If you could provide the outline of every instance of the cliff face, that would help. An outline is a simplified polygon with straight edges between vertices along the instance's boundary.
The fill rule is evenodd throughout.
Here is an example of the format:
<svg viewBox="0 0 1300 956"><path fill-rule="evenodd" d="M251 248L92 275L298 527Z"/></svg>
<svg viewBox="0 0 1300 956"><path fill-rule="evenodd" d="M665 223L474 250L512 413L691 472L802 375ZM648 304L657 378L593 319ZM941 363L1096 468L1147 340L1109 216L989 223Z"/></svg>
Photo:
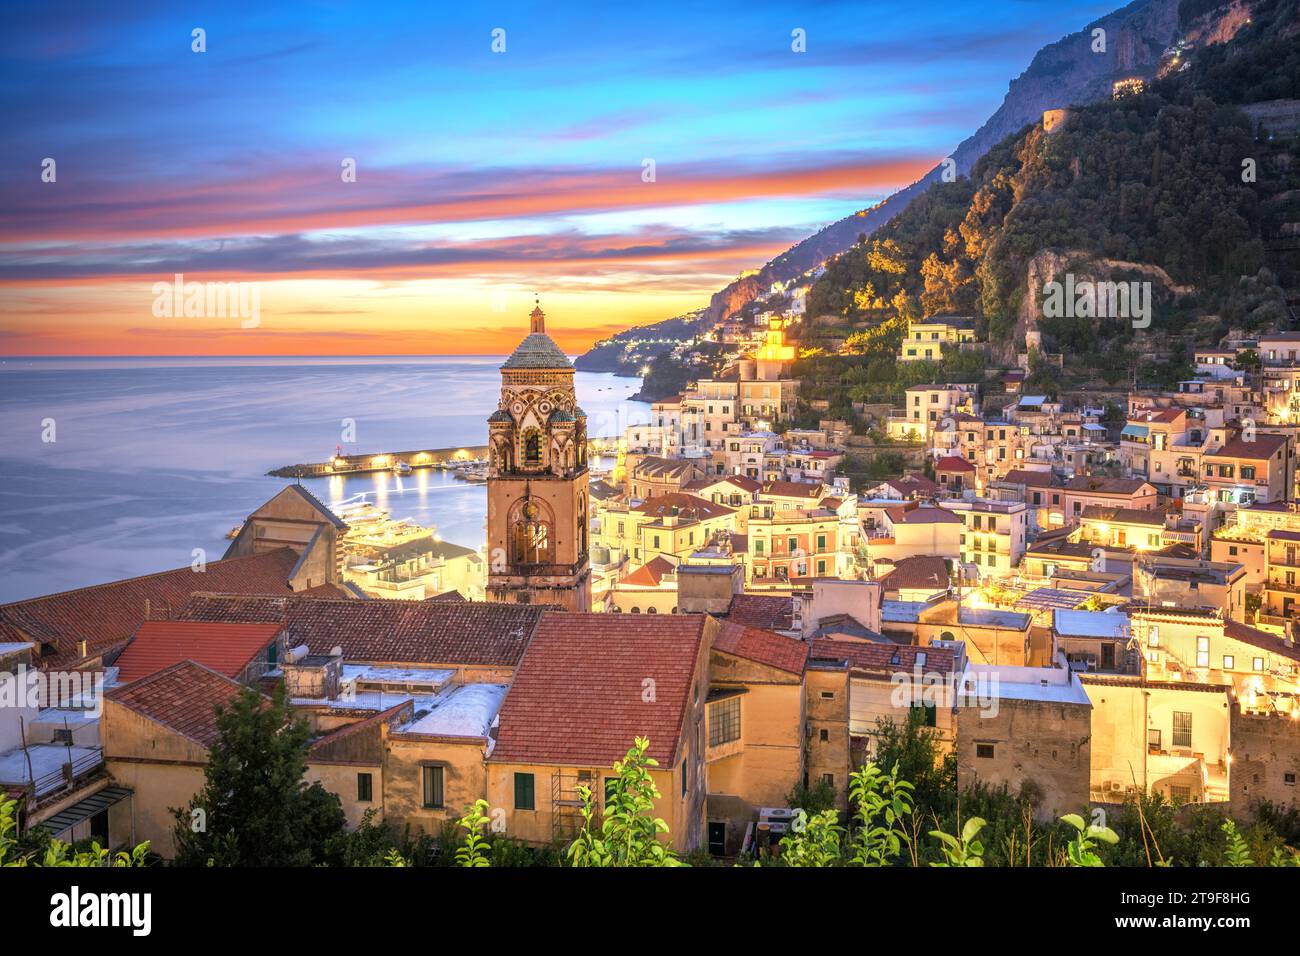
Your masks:
<svg viewBox="0 0 1300 956"><path fill-rule="evenodd" d="M1040 50L1024 73L1013 80L1000 108L973 134L952 152L958 173L965 175L992 146L1031 123L1038 122L1046 109L1087 103L1110 97L1113 79L1134 74L1149 79L1157 73L1162 53L1179 34L1178 0L1138 0L1131 4ZM757 288L769 288L772 282L788 280L851 246L863 232L869 235L900 212L941 175L938 166L917 182L903 189L876 206L832 224L767 263L757 276ZM717 308L725 302L733 311L748 301L741 294L749 279L736 281L713 297L709 317L719 320L727 316ZM1105 52L1092 52L1094 29L1106 30Z"/></svg>
<svg viewBox="0 0 1300 956"><path fill-rule="evenodd" d="M1093 102L1110 96L1112 80L1126 75L1153 77L1159 68L1161 54L1179 35L1179 0L1139 0L1038 51L1026 71L1011 81L1007 95L998 110L952 153L959 174L966 174L990 147L1029 124L1040 121L1045 109ZM701 324L717 323L750 302L777 281L787 281L853 245L861 234L869 235L904 209L912 200L940 178L941 169L937 167L920 180L896 192L882 202L828 226L766 263L757 274L738 279L713 295L701 318ZM1093 52L1093 31L1098 28L1106 31L1105 52Z"/></svg>

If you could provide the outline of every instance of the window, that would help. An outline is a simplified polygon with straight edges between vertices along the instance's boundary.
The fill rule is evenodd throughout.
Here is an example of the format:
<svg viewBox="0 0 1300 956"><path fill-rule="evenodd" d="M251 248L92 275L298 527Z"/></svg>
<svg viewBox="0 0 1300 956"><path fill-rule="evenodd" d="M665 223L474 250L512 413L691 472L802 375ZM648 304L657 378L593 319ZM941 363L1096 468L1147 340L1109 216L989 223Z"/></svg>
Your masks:
<svg viewBox="0 0 1300 956"><path fill-rule="evenodd" d="M514 777L514 807L518 810L535 810L535 779L532 773L515 772Z"/></svg>
<svg viewBox="0 0 1300 956"><path fill-rule="evenodd" d="M1196 667L1208 667L1210 657L1208 637L1197 637Z"/></svg>
<svg viewBox="0 0 1300 956"><path fill-rule="evenodd" d="M825 785L833 788L835 784L834 773L827 773L822 775L822 780Z"/></svg>
<svg viewBox="0 0 1300 956"><path fill-rule="evenodd" d="M1190 787L1170 786L1170 797L1172 802L1176 805L1182 805L1190 802L1191 796Z"/></svg>
<svg viewBox="0 0 1300 956"><path fill-rule="evenodd" d="M982 759L993 759L995 755L995 745L991 743L976 743L976 757Z"/></svg>
<svg viewBox="0 0 1300 956"><path fill-rule="evenodd" d="M1284 775L1284 784L1288 786L1295 786L1297 776L1295 772L1286 772Z"/></svg>
<svg viewBox="0 0 1300 956"><path fill-rule="evenodd" d="M605 806L608 807L614 799L617 793L618 777L604 777L604 796Z"/></svg>
<svg viewBox="0 0 1300 956"><path fill-rule="evenodd" d="M1161 750L1162 736L1161 730L1157 728L1148 729L1148 747L1150 751L1157 752Z"/></svg>
<svg viewBox="0 0 1300 956"><path fill-rule="evenodd" d="M738 695L712 704L709 710L709 746L713 747L739 739L741 723L741 700Z"/></svg>
<svg viewBox="0 0 1300 956"><path fill-rule="evenodd" d="M911 709L919 712L921 717L921 725L932 728L937 726L937 706L933 704L913 704Z"/></svg>
<svg viewBox="0 0 1300 956"><path fill-rule="evenodd" d="M1234 655L1224 655L1223 660L1222 669L1227 670L1232 670L1235 666L1235 659Z"/></svg>
<svg viewBox="0 0 1300 956"><path fill-rule="evenodd" d="M423 807L433 809L441 809L444 805L444 768L440 766L424 766L422 770L423 778Z"/></svg>
<svg viewBox="0 0 1300 956"><path fill-rule="evenodd" d="M1172 745L1176 747L1192 747L1192 714L1188 712L1182 712L1174 711L1173 716L1173 726Z"/></svg>
<svg viewBox="0 0 1300 956"><path fill-rule="evenodd" d="M357 773L357 798L358 802L372 802L372 774L368 773Z"/></svg>
<svg viewBox="0 0 1300 956"><path fill-rule="evenodd" d="M829 742L829 729L821 729L819 732L819 742Z"/></svg>
<svg viewBox="0 0 1300 956"><path fill-rule="evenodd" d="M1159 638L1159 631L1158 627L1151 627L1148 636L1148 647L1160 647Z"/></svg>
<svg viewBox="0 0 1300 956"><path fill-rule="evenodd" d="M1264 658L1260 657L1255 657L1253 660L1253 670L1257 672L1262 672L1264 669Z"/></svg>
<svg viewBox="0 0 1300 956"><path fill-rule="evenodd" d="M835 700L835 693L832 691L821 691L820 696L822 700Z"/></svg>

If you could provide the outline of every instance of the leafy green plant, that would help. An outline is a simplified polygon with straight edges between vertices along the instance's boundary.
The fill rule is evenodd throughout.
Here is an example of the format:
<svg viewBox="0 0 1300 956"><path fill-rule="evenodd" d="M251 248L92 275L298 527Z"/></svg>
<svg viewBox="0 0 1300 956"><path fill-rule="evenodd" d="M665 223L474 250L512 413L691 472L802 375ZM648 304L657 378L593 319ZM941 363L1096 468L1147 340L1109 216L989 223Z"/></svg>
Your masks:
<svg viewBox="0 0 1300 956"><path fill-rule="evenodd" d="M1114 846L1119 840L1118 835L1108 827L1094 824L1087 824L1079 814L1068 814L1061 817L1061 821L1074 828L1076 834L1067 847L1067 864L1074 867L1103 867L1104 863L1095 851L1097 840Z"/></svg>
<svg viewBox="0 0 1300 956"><path fill-rule="evenodd" d="M986 821L978 817L970 817L957 837L940 830L931 831L929 835L939 840L944 857L942 861L930 862L932 867L982 867L984 863L983 859L984 849L977 837L979 833L986 825Z"/></svg>
<svg viewBox="0 0 1300 956"><path fill-rule="evenodd" d="M468 831L465 840L455 853L457 865L461 867L487 867L491 865L490 859L491 845L483 835L490 821L486 813L489 808L489 802L479 798L460 819L459 826Z"/></svg>
<svg viewBox="0 0 1300 956"><path fill-rule="evenodd" d="M583 829L567 850L569 865L575 867L657 867L682 865L673 850L659 838L668 831L667 822L653 815L655 801L661 796L651 776L651 769L658 766L658 761L648 756L649 740L638 736L623 760L614 762L614 783L606 792L605 808L602 815L589 787L578 787L582 802Z"/></svg>
<svg viewBox="0 0 1300 956"><path fill-rule="evenodd" d="M898 768L895 764L886 775L878 765L869 762L859 770L850 774L850 798L857 808L856 817L857 825L852 837L850 859L855 865L880 867L891 863L910 839L902 823L913 815L912 783L898 779Z"/></svg>

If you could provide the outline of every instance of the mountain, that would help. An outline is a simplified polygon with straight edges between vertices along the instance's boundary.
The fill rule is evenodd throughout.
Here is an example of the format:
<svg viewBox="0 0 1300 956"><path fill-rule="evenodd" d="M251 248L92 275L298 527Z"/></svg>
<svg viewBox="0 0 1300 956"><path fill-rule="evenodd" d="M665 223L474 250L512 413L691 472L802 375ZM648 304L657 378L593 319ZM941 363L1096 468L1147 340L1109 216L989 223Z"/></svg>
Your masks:
<svg viewBox="0 0 1300 956"><path fill-rule="evenodd" d="M1042 117L1044 110L1093 102L1110 97L1112 81L1127 76L1153 77L1160 68L1162 54L1180 35L1180 0L1138 0L1039 50L1026 71L1012 81L1000 108L971 136L960 144L952 154L957 174L965 175L994 144ZM872 234L942 178L942 163L917 182L895 193L882 202L828 226L769 261L756 273L741 277L713 295L706 310L622 332L600 342L578 359L577 368L590 371L623 371L633 375L651 357L643 346L647 341L693 335L734 313L779 281L788 281L852 246L861 234ZM1105 51L1093 52L1095 29L1105 30ZM633 341L636 357L625 360L623 353Z"/></svg>

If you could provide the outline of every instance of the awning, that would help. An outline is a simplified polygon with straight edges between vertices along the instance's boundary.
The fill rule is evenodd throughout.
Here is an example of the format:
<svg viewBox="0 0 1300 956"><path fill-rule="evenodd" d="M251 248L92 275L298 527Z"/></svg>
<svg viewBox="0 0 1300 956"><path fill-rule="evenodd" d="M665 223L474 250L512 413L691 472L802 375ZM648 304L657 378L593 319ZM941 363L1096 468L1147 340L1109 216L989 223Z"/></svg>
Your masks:
<svg viewBox="0 0 1300 956"><path fill-rule="evenodd" d="M1121 432L1121 437L1132 437L1141 439L1145 439L1149 433L1149 427L1144 425L1126 424Z"/></svg>
<svg viewBox="0 0 1300 956"><path fill-rule="evenodd" d="M124 799L131 796L133 792L129 787L109 787L99 791L39 823L34 825L47 829L52 837L58 837L78 824L100 813Z"/></svg>

